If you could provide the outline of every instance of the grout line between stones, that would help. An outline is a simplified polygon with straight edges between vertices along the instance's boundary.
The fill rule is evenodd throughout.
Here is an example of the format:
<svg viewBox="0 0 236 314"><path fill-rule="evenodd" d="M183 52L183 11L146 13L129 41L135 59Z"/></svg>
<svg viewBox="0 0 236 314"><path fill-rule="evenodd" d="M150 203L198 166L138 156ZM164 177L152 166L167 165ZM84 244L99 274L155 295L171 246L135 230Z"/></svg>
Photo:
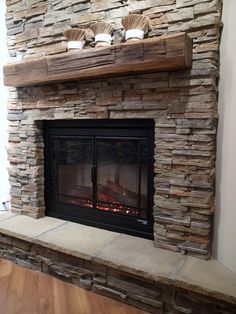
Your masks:
<svg viewBox="0 0 236 314"><path fill-rule="evenodd" d="M47 234L47 233L57 229L69 223L67 220L66 222L65 222L50 229L38 234L34 236L32 236L32 238L37 239L37 237Z"/></svg>
<svg viewBox="0 0 236 314"><path fill-rule="evenodd" d="M94 260L94 257L99 257L99 252L100 254L103 250L105 248L109 245L110 245L115 241L121 236L120 232L117 236L107 243L101 248L97 250L94 254L95 256L92 257L92 260Z"/></svg>
<svg viewBox="0 0 236 314"><path fill-rule="evenodd" d="M175 281L177 277L181 272L187 260L187 256L184 256L184 259L181 261L180 261L179 265L177 265L176 269L172 272L169 278L174 281Z"/></svg>

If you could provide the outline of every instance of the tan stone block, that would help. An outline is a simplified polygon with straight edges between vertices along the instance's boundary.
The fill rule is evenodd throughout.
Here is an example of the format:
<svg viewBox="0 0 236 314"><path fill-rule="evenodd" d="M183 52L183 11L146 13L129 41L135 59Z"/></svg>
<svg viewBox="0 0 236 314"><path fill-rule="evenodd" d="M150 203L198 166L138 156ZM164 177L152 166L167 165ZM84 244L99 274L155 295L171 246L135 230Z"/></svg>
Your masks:
<svg viewBox="0 0 236 314"><path fill-rule="evenodd" d="M197 17L196 19L189 21L181 23L181 25L175 24L172 25L168 27L168 31L172 31L171 32L175 31L179 32L180 31L188 31L193 30L204 27L211 26L221 25L220 13L213 13L205 16Z"/></svg>
<svg viewBox="0 0 236 314"><path fill-rule="evenodd" d="M62 11L69 7L73 4L71 0L61 0L59 1L53 1L53 10L56 11L60 10Z"/></svg>
<svg viewBox="0 0 236 314"><path fill-rule="evenodd" d="M91 3L92 2L88 1L89 2L79 1L82 2L74 5L73 6L73 12L78 12L82 11L80 12L84 11L83 12L89 9L90 9L91 5ZM73 4L73 0L72 3Z"/></svg>
<svg viewBox="0 0 236 314"><path fill-rule="evenodd" d="M207 2L210 0L176 0L176 7L179 8L187 7L191 6L201 3Z"/></svg>
<svg viewBox="0 0 236 314"><path fill-rule="evenodd" d="M40 2L42 1L40 0L26 0L27 7L32 7L36 5Z"/></svg>
<svg viewBox="0 0 236 314"><path fill-rule="evenodd" d="M42 4L44 5L41 5L35 8L27 9L25 12L26 19L27 18L31 18L36 16L39 15L46 13L51 7L51 6L47 4Z"/></svg>
<svg viewBox="0 0 236 314"><path fill-rule="evenodd" d="M189 241L200 244L209 244L210 242L211 241L207 238L193 236L189 236Z"/></svg>
<svg viewBox="0 0 236 314"><path fill-rule="evenodd" d="M64 100L56 100L58 99L53 100L43 99L41 100L42 99L38 100L36 104L35 103L35 108L41 109L46 108L53 108L60 107L64 104Z"/></svg>
<svg viewBox="0 0 236 314"><path fill-rule="evenodd" d="M16 35L16 42L21 42L28 41L34 39L36 39L37 38L39 34L39 30L35 28L36 29L30 29L25 31L20 34Z"/></svg>
<svg viewBox="0 0 236 314"><path fill-rule="evenodd" d="M219 42L217 41L218 42L207 43L203 43L195 47L194 48L193 52L199 52L197 53L202 52L200 53L205 52L214 51L218 52L219 50Z"/></svg>
<svg viewBox="0 0 236 314"><path fill-rule="evenodd" d="M189 233L197 235L206 236L208 236L210 234L210 230L206 229L196 228L197 227L192 227L189 229Z"/></svg>
<svg viewBox="0 0 236 314"><path fill-rule="evenodd" d="M22 201L21 196L16 197L18 196L11 196L11 204L13 204L22 205Z"/></svg>
<svg viewBox="0 0 236 314"><path fill-rule="evenodd" d="M44 45L36 48L38 49L34 51L43 55L49 55L62 53L67 51L67 44L63 42L58 42L60 43L53 43L46 45Z"/></svg>
<svg viewBox="0 0 236 314"><path fill-rule="evenodd" d="M142 92L141 90L137 91L139 90L127 90L129 91L125 91L123 95L124 100L125 102L128 101L135 101L137 102L141 100L142 98Z"/></svg>
<svg viewBox="0 0 236 314"><path fill-rule="evenodd" d="M171 195L182 196L189 196L191 195L191 191L187 191L179 189L173 188L171 186L170 193Z"/></svg>
<svg viewBox="0 0 236 314"><path fill-rule="evenodd" d="M194 5L194 15L207 14L205 13L219 12L221 9L221 5L222 5L219 0L212 0L212 1L205 3L201 3Z"/></svg>
<svg viewBox="0 0 236 314"><path fill-rule="evenodd" d="M86 113L96 113L103 112L107 112L107 107L103 106L98 105L100 106L98 106L94 105L90 106L92 105L86 107Z"/></svg>
<svg viewBox="0 0 236 314"><path fill-rule="evenodd" d="M172 4L174 5L167 5L159 6L155 7L157 6L151 8L144 11L145 15L146 15L151 18L155 16L155 15L158 16L158 13L163 13L168 12L175 9L175 3Z"/></svg>
<svg viewBox="0 0 236 314"><path fill-rule="evenodd" d="M78 16L74 15L71 19L71 25L84 25L89 24L93 22L102 21L105 19L105 12L100 12L98 13L93 14L89 14Z"/></svg>
<svg viewBox="0 0 236 314"><path fill-rule="evenodd" d="M156 6L156 7L170 5L174 4L176 0L140 0L132 0L132 1L130 4L130 11L144 10L152 8Z"/></svg>
<svg viewBox="0 0 236 314"><path fill-rule="evenodd" d="M42 37L46 37L53 36L53 26L45 26L40 28L39 29L39 35Z"/></svg>
<svg viewBox="0 0 236 314"><path fill-rule="evenodd" d="M158 25L160 25L164 26L166 23L168 27L168 19L166 15L166 14L157 15L155 14L153 15L149 16L150 20L150 28L154 27Z"/></svg>
<svg viewBox="0 0 236 314"><path fill-rule="evenodd" d="M188 236L180 235L181 234L167 232L166 236L167 238L181 241L184 241L188 239Z"/></svg>
<svg viewBox="0 0 236 314"><path fill-rule="evenodd" d="M166 13L166 17L168 22L177 22L181 21L190 20L194 18L193 9L194 8L184 8L180 10L175 12Z"/></svg>
<svg viewBox="0 0 236 314"><path fill-rule="evenodd" d="M7 5L10 6L13 4L15 4L21 2L21 0L7 0Z"/></svg>
<svg viewBox="0 0 236 314"><path fill-rule="evenodd" d="M112 21L112 23L115 19L119 20L124 16L128 15L129 13L129 11L128 6L124 6L126 7L117 8L110 10L106 13L106 17L107 19ZM122 26L120 25L116 27L120 28Z"/></svg>
<svg viewBox="0 0 236 314"><path fill-rule="evenodd" d="M166 228L165 226L161 224L155 223L154 226L154 232L160 235L165 236L166 234Z"/></svg>
<svg viewBox="0 0 236 314"><path fill-rule="evenodd" d="M106 0L98 1L95 0L91 1L91 12L94 13L92 12L106 11L112 9L119 8L123 6L121 1L117 0Z"/></svg>
<svg viewBox="0 0 236 314"><path fill-rule="evenodd" d="M122 99L121 97L106 97L102 98L97 98L96 100L96 104L100 106L106 106L113 105L121 103Z"/></svg>
<svg viewBox="0 0 236 314"><path fill-rule="evenodd" d="M16 102L8 101L7 105L7 109L10 110L16 110L21 109L23 108L21 102Z"/></svg>
<svg viewBox="0 0 236 314"><path fill-rule="evenodd" d="M191 227L199 228L202 229L206 229L210 230L211 226L211 224L212 223L208 222L192 221L191 223Z"/></svg>
<svg viewBox="0 0 236 314"><path fill-rule="evenodd" d="M190 229L190 228L185 226L171 225L166 225L167 230L173 230L181 232L185 232L183 233L187 232L188 233Z"/></svg>
<svg viewBox="0 0 236 314"><path fill-rule="evenodd" d="M64 21L69 21L71 17L72 12L72 8L70 7L67 8L63 10L53 11L52 10L45 13L44 26L52 25L56 23L58 23ZM68 23L69 25L69 22Z"/></svg>
<svg viewBox="0 0 236 314"><path fill-rule="evenodd" d="M25 109L32 109L36 107L36 103L32 101L33 102L23 102L22 104L22 108Z"/></svg>
<svg viewBox="0 0 236 314"><path fill-rule="evenodd" d="M24 17L25 19L26 14L26 10L21 10L23 11L19 11L11 15L13 15L13 21L16 22L21 21Z"/></svg>

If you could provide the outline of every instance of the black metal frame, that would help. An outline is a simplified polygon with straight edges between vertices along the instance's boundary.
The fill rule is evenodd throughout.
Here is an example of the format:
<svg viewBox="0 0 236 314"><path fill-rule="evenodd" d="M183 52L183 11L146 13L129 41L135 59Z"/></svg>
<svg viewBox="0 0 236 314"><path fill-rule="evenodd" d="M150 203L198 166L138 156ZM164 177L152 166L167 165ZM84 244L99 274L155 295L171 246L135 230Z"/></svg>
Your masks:
<svg viewBox="0 0 236 314"><path fill-rule="evenodd" d="M45 193L46 215L64 219L88 225L110 230L146 238L153 239L153 195L154 191L153 182L154 152L154 121L150 119L114 120L111 119L107 120L64 120L44 121L45 165ZM83 208L73 205L66 204L52 199L52 190L50 156L51 156L50 143L52 136L93 136L94 134L98 137L132 138L131 137L148 139L150 144L149 168L148 179L148 208L147 212L148 216L148 220L137 219L137 217L125 216L110 212L105 212L94 209L87 208ZM92 173L93 189L95 186L96 182L96 160L94 160ZM97 201L93 199L94 204ZM96 153L93 155L96 157Z"/></svg>

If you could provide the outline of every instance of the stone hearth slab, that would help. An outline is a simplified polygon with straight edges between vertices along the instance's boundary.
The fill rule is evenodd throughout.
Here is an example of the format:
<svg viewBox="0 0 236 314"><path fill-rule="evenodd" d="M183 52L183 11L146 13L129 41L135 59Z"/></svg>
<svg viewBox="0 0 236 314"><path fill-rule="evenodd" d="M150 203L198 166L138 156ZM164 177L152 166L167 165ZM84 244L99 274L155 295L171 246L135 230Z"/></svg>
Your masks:
<svg viewBox="0 0 236 314"><path fill-rule="evenodd" d="M166 284L170 286L182 289L205 296L228 302L232 304L236 304L236 274L231 271L214 259L207 261L192 257L186 256L154 247L153 242L148 240L103 230L57 219L56 218L46 217L36 220L27 216L20 216L5 212L0 212L0 234L20 239L47 248L73 256L83 258L92 262L108 266L130 275L135 275L146 278L159 284Z"/></svg>
<svg viewBox="0 0 236 314"><path fill-rule="evenodd" d="M190 290L194 290L195 292L207 294L212 295L213 292L215 298L223 299L229 302L235 302L236 294L236 274L234 273L216 260L212 258L211 260L207 261L201 260L188 256L181 270L176 278L177 285L184 288L189 287Z"/></svg>
<svg viewBox="0 0 236 314"><path fill-rule="evenodd" d="M154 247L153 241L122 234L108 245L98 253L98 261L101 260L108 262L112 266L116 265L117 266L125 271L128 269L136 274L137 272L142 273L147 277L163 282L168 283L168 281L174 279L176 274L183 265L186 257L183 255Z"/></svg>
<svg viewBox="0 0 236 314"><path fill-rule="evenodd" d="M112 232L104 230L70 222L68 222L63 225L57 228L40 235L35 238L39 240L48 244L52 248L60 247L68 251L74 251L79 253L85 254L89 256L94 257L105 247L109 247L112 241L119 236L119 233ZM48 217L43 218L47 219Z"/></svg>
<svg viewBox="0 0 236 314"><path fill-rule="evenodd" d="M0 211L0 221L7 220L5 219L11 218L17 215L15 214L10 213L12 212L6 211Z"/></svg>
<svg viewBox="0 0 236 314"><path fill-rule="evenodd" d="M0 229L4 229L18 234L22 236L27 236L25 237L33 238L37 236L38 235L53 229L62 225L66 223L62 220L58 219L49 217L45 217L37 220L32 218L28 216L10 214L6 212L4 213L0 213Z"/></svg>

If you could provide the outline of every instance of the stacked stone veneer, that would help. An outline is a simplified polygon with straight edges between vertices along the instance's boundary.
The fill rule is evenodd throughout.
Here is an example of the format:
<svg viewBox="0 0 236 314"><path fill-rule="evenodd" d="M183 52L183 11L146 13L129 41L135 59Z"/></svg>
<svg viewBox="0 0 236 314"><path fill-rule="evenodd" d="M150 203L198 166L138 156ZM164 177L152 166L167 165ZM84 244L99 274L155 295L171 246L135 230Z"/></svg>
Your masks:
<svg viewBox="0 0 236 314"><path fill-rule="evenodd" d="M8 47L12 58L20 54L25 58L41 56L47 54L57 54L66 52L66 42L61 33L70 26L79 26L87 29L92 22L106 20L113 23L116 29L114 43L120 42L123 34L120 22L122 16L132 13L142 13L150 17L152 29L148 36L156 36L169 33L186 31L193 40L193 65L191 70L174 72L168 72L86 80L30 87L10 88L8 108L9 130L9 147L8 152L10 164L9 171L11 190L12 211L38 218L44 215L44 165L42 120L51 119L151 118L155 119L155 162L154 229L155 245L176 251L193 254L209 258L211 238L211 223L214 204L215 140L217 116L217 87L220 27L222 5L220 0L100 0L49 0L45 1L33 0L7 0L7 11L6 20L8 31ZM92 49L92 36L88 30L86 49Z"/></svg>

